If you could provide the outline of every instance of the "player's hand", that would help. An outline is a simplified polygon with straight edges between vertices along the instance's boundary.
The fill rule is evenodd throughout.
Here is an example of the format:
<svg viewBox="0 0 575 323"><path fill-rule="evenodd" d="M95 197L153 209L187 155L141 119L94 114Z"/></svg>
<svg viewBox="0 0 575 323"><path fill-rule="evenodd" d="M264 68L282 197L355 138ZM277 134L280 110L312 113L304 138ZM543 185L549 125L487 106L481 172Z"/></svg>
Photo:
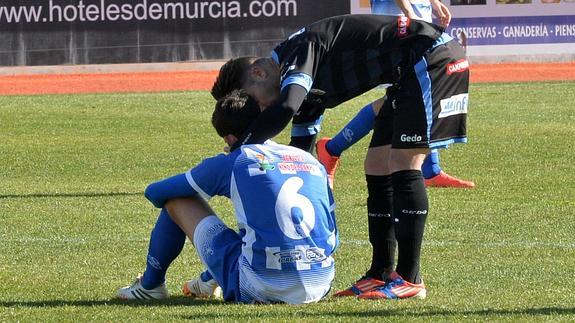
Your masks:
<svg viewBox="0 0 575 323"><path fill-rule="evenodd" d="M223 148L224 153L229 154L231 151L231 147L228 145Z"/></svg>
<svg viewBox="0 0 575 323"><path fill-rule="evenodd" d="M435 14L439 20L439 25L444 28L447 28L449 25L452 17L449 8L439 0L434 0L431 2Z"/></svg>

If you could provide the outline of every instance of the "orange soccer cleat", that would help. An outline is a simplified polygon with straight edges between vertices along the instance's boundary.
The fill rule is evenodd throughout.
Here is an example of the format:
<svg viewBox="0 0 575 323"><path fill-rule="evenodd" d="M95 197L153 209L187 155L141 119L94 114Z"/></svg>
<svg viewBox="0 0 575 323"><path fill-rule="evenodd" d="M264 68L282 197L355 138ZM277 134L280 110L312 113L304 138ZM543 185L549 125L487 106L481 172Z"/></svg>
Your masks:
<svg viewBox="0 0 575 323"><path fill-rule="evenodd" d="M442 171L439 174L431 178L425 180L425 187L434 187L467 188L475 188L475 183L471 181L467 181L459 179L448 174Z"/></svg>
<svg viewBox="0 0 575 323"><path fill-rule="evenodd" d="M329 185L333 190L333 187L335 172L339 162L339 157L333 156L327 151L326 147L327 143L331 140L331 138L325 137L318 140L316 144L316 149L317 157L320 162L325 168L328 176Z"/></svg>
<svg viewBox="0 0 575 323"><path fill-rule="evenodd" d="M380 280L365 276L361 278L349 288L335 293L333 296L334 297L357 296L363 293L368 292L377 288L385 285L385 282Z"/></svg>

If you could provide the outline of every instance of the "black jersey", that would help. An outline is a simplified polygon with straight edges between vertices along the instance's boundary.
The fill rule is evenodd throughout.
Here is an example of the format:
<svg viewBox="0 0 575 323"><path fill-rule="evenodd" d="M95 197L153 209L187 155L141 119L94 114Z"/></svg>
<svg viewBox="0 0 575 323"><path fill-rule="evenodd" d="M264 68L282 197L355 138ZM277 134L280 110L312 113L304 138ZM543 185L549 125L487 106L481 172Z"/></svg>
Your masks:
<svg viewBox="0 0 575 323"><path fill-rule="evenodd" d="M379 84L396 82L396 69L398 65L414 63L406 60L419 60L424 54L442 34L440 27L421 21L410 20L404 17L373 15L344 15L320 20L295 33L273 50L272 57L281 65L282 75L281 83L283 88L291 84L301 85L309 92L306 100L320 105L324 108L331 108L368 91Z"/></svg>
<svg viewBox="0 0 575 323"><path fill-rule="evenodd" d="M260 143L276 135L285 128L295 113L299 112L298 117L307 113L315 117L316 111L323 112L323 108L331 108L368 91L379 84L397 82L397 68L411 67L417 62L442 34L441 27L422 21L411 20L405 17L374 15L344 15L324 19L310 25L293 34L272 51L272 57L281 67L281 87L280 98L260 114L232 149L248 143Z"/></svg>

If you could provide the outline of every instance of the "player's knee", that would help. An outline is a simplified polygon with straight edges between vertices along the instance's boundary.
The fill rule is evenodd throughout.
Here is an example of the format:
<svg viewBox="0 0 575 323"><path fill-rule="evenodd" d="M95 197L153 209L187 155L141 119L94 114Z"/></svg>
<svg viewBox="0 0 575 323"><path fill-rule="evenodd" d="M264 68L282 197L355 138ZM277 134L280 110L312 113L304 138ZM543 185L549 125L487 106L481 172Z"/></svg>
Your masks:
<svg viewBox="0 0 575 323"><path fill-rule="evenodd" d="M158 208L162 208L165 204L166 200L162 193L161 184L160 186L157 182L151 184L147 186L144 193L145 197L156 207Z"/></svg>

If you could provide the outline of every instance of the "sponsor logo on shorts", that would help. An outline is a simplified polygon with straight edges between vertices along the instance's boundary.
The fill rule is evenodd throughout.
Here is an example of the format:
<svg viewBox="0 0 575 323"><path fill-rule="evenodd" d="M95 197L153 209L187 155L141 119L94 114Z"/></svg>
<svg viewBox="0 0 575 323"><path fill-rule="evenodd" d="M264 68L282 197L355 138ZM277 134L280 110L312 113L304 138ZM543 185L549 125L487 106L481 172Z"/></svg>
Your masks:
<svg viewBox="0 0 575 323"><path fill-rule="evenodd" d="M403 142L418 142L422 141L422 137L416 134L412 135L411 136L406 134L402 134L400 137L400 140Z"/></svg>
<svg viewBox="0 0 575 323"><path fill-rule="evenodd" d="M408 34L408 28L410 24L410 19L404 16L400 16L399 18L398 16L398 34L400 38L403 38L407 36Z"/></svg>
<svg viewBox="0 0 575 323"><path fill-rule="evenodd" d="M454 62L447 65L446 70L447 74L450 75L454 73L460 73L465 71L469 69L469 63L467 59L461 59L459 60Z"/></svg>
<svg viewBox="0 0 575 323"><path fill-rule="evenodd" d="M467 114L468 108L468 93L461 94L455 95L449 98L440 100L440 104L441 110L437 118L444 118L455 115L462 114Z"/></svg>

